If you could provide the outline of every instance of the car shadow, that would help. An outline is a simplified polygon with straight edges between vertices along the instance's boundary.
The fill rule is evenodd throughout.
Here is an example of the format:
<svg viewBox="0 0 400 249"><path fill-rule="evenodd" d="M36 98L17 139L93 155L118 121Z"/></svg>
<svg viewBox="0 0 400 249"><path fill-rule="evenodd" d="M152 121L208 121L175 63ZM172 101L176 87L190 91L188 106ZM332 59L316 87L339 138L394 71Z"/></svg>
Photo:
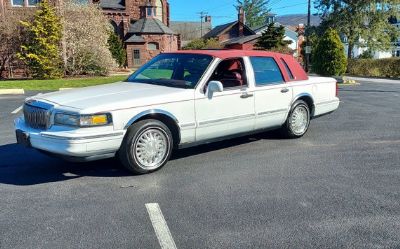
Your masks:
<svg viewBox="0 0 400 249"><path fill-rule="evenodd" d="M17 144L0 145L0 184L26 186L54 182L65 181L87 176L94 177L129 177L133 175L130 172L123 168L117 159L109 159L83 163L72 163L56 158L48 156L33 149L26 148ZM271 140L280 139L276 132L268 132L259 134L222 141L175 151L172 156L171 161L227 148L241 145L264 139Z"/></svg>

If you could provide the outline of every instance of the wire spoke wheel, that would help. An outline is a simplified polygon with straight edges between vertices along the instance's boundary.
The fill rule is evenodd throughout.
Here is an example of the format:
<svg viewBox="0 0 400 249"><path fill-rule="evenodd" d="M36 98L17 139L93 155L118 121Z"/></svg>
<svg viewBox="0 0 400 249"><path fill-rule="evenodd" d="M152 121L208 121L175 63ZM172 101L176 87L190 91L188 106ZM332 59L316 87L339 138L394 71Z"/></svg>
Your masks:
<svg viewBox="0 0 400 249"><path fill-rule="evenodd" d="M143 169L150 170L157 168L164 163L169 149L169 143L168 138L166 134L162 129L156 128L148 128L140 133L137 137L132 146L132 153L139 164Z"/></svg>
<svg viewBox="0 0 400 249"><path fill-rule="evenodd" d="M305 133L308 127L309 123L309 113L305 106L301 105L298 105L293 111L289 122L290 128L293 132L293 133L297 135L301 135Z"/></svg>

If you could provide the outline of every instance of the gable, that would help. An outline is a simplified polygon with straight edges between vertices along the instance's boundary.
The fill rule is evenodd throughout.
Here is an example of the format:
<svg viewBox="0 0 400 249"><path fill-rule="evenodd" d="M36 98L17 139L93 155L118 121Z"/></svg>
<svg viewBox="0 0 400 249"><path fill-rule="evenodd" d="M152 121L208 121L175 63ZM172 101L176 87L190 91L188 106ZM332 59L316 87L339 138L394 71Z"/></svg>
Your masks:
<svg viewBox="0 0 400 249"><path fill-rule="evenodd" d="M233 38L239 37L239 23L240 22L236 21L234 22L225 24L217 26L205 35L203 37L207 39L210 38L217 38L217 37L221 40L227 40ZM243 35L246 36L253 35L256 33L252 30L247 26L243 24Z"/></svg>

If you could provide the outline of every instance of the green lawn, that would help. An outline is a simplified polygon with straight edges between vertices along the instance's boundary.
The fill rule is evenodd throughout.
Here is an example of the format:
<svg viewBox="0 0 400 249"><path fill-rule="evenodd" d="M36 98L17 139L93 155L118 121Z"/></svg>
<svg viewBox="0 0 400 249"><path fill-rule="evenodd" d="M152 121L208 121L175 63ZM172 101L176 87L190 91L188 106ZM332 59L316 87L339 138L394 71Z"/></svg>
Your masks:
<svg viewBox="0 0 400 249"><path fill-rule="evenodd" d="M0 89L12 89L21 88L25 90L57 90L60 88L69 88L90 86L111 83L121 81L127 79L127 75L118 76L102 77L73 78L69 78L52 80L14 80L0 81Z"/></svg>

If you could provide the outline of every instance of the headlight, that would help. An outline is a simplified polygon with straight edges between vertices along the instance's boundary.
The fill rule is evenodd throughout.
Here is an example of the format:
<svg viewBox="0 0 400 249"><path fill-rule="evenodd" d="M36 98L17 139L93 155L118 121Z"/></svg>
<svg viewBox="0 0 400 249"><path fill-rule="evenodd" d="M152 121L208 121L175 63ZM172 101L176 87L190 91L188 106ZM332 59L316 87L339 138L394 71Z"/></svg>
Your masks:
<svg viewBox="0 0 400 249"><path fill-rule="evenodd" d="M101 114L85 115L71 114L61 113L57 113L56 115L55 113L54 123L57 125L64 125L78 127L85 127L102 126L107 125L112 123L112 119L111 114Z"/></svg>

